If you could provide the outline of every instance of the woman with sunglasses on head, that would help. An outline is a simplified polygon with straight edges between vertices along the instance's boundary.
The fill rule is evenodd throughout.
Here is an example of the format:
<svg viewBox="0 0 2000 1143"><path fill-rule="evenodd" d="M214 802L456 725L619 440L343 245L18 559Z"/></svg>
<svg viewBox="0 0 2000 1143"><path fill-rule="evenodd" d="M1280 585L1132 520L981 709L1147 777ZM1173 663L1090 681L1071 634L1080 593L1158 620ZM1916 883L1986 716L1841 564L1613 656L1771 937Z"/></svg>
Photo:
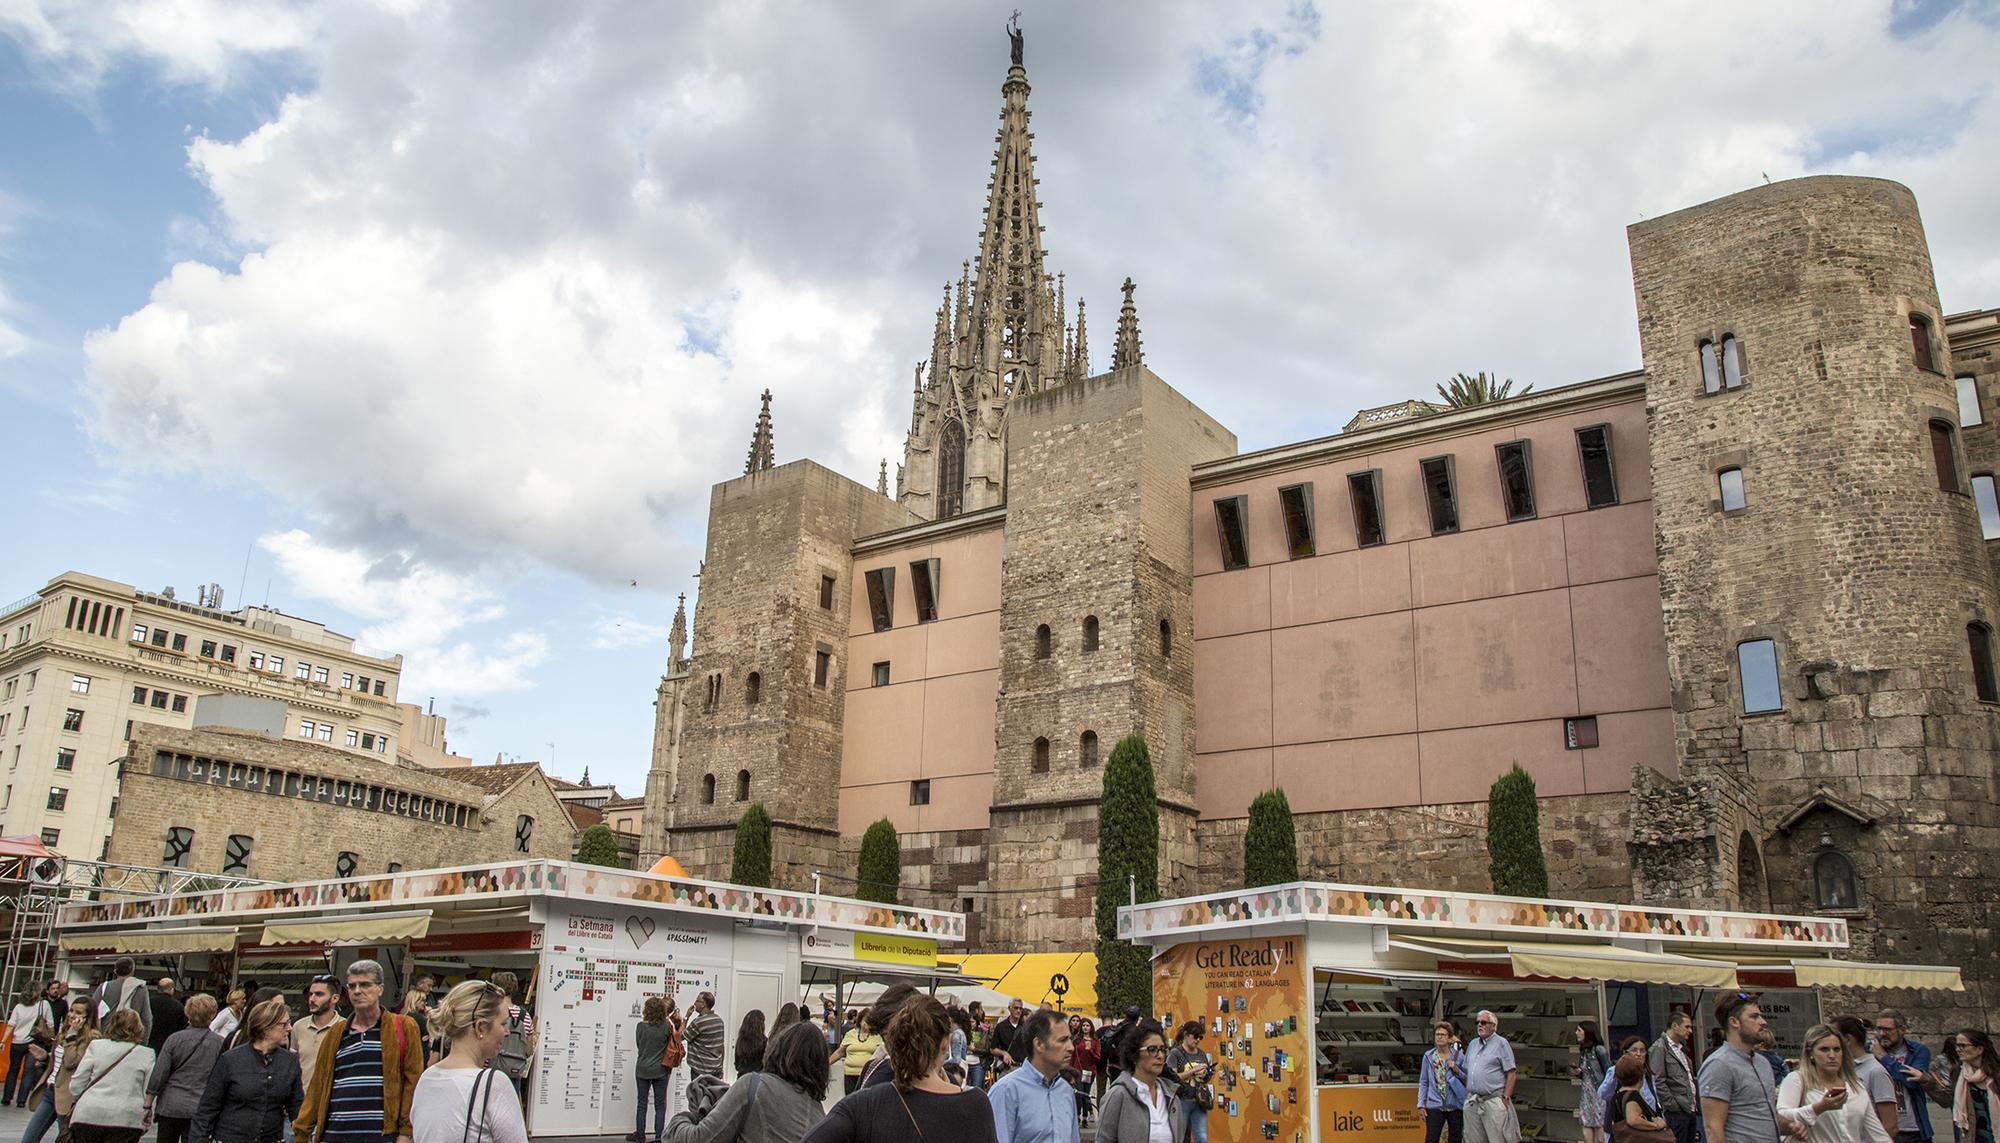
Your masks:
<svg viewBox="0 0 2000 1143"><path fill-rule="evenodd" d="M1894 1143L1869 1100L1839 1031L1828 1024L1817 1024L1808 1029L1802 1048L1800 1069L1786 1075L1778 1088L1777 1113L1781 1126L1799 1125L1807 1128L1806 1143Z"/></svg>
<svg viewBox="0 0 2000 1143"><path fill-rule="evenodd" d="M1159 1138L1181 1140L1186 1129L1186 1117L1180 1102L1164 1078L1168 1049L1163 1028L1155 1021L1143 1020L1127 1032L1120 1044L1123 1054L1123 1071L1110 1085L1100 1105L1096 1138L1103 1143L1146 1143Z"/></svg>
<svg viewBox="0 0 2000 1143"><path fill-rule="evenodd" d="M411 1107L414 1143L529 1143L524 1119L514 1084L491 1065L509 1031L510 993L492 982L474 980L456 985L432 1014L433 1026L451 1045L444 1058L424 1072L417 1083Z"/></svg>
<svg viewBox="0 0 2000 1143"><path fill-rule="evenodd" d="M295 1117L304 1098L304 1084L297 1055L288 1048L291 1022L289 1009L282 997L272 997L250 1007L240 1027L241 1044L223 1053L211 1070L191 1126L195 1143L276 1143L283 1138L285 1124Z"/></svg>

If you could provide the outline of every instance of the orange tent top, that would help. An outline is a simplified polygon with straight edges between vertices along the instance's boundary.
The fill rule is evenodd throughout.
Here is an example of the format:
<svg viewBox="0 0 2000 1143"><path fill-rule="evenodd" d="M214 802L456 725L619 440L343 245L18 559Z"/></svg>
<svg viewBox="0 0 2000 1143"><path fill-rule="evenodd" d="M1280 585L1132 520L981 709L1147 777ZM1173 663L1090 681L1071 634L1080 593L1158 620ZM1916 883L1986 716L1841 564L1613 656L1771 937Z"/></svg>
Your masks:
<svg viewBox="0 0 2000 1143"><path fill-rule="evenodd" d="M676 859L670 855L665 855L655 862L648 872L673 877L686 878L691 876Z"/></svg>

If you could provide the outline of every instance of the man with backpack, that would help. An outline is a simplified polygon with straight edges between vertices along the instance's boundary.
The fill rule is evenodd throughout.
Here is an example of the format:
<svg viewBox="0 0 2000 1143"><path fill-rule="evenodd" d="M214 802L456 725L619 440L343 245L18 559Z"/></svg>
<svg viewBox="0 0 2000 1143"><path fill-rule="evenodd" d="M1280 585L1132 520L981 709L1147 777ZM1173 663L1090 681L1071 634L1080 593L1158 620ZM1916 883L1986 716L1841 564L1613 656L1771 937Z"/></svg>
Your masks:
<svg viewBox="0 0 2000 1143"><path fill-rule="evenodd" d="M492 973L491 982L508 996L508 1029L493 1060L493 1066L513 1081L518 1095L526 1107L526 1080L531 1067L535 1029L533 1018L520 1003L519 977L509 970Z"/></svg>
<svg viewBox="0 0 2000 1143"><path fill-rule="evenodd" d="M135 964L131 957L121 957L115 963L113 977L102 985L97 996L97 1006L100 1023L112 1013L121 1010L130 1010L139 1015L144 1030L139 1042L146 1043L150 1039L153 1016L150 998L144 982L134 976Z"/></svg>
<svg viewBox="0 0 2000 1143"><path fill-rule="evenodd" d="M1099 1035L1101 1057L1104 1061L1107 1078L1107 1091L1109 1082L1117 1079L1122 1070L1117 1061L1122 1060L1121 1047L1124 1039L1139 1022L1143 1011L1137 1006L1127 1006L1123 1020L1102 1030Z"/></svg>

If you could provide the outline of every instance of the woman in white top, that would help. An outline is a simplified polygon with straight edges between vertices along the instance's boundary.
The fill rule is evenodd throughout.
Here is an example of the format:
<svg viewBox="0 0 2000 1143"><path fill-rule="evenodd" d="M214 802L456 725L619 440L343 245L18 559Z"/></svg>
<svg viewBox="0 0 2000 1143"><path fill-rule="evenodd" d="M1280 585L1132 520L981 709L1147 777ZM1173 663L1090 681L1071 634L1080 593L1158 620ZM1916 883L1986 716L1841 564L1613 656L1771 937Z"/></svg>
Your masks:
<svg viewBox="0 0 2000 1143"><path fill-rule="evenodd" d="M415 1143L529 1143L522 1112L513 1082L490 1066L509 1030L509 993L489 981L474 980L457 985L431 1014L432 1027L450 1043L448 1055L423 1073L415 1089L411 1109Z"/></svg>
<svg viewBox="0 0 2000 1143"><path fill-rule="evenodd" d="M29 1051L35 1026L41 1018L41 993L30 987L20 995L12 1009L7 1022L11 1030L11 1044L4 1084L4 1092L0 1092L0 1103L13 1102L25 1108L30 1101L30 1093L39 1078L40 1069Z"/></svg>
<svg viewBox="0 0 2000 1143"><path fill-rule="evenodd" d="M71 1137L74 1143L137 1143L148 1125L145 1109L145 1087L154 1063L154 1051L144 1043L144 1025L139 1015L128 1008L112 1012L102 1023L102 1035L88 1045L69 1083L72 1100Z"/></svg>
<svg viewBox="0 0 2000 1143"><path fill-rule="evenodd" d="M1109 1086L1101 1103L1096 1138L1104 1143L1178 1143L1186 1129L1185 1115L1180 1102L1163 1077L1167 1049L1164 1031L1160 1025L1148 1019L1132 1027L1122 1043L1124 1072Z"/></svg>
<svg viewBox="0 0 2000 1143"><path fill-rule="evenodd" d="M1778 1115L1783 1124L1801 1124L1808 1128L1806 1143L1893 1143L1858 1079L1852 1061L1838 1032L1827 1024L1816 1024L1807 1031L1800 1069L1785 1076L1778 1091Z"/></svg>
<svg viewBox="0 0 2000 1143"><path fill-rule="evenodd" d="M247 995L243 989L233 989L227 995L225 1005L209 1024L210 1031L227 1041L240 1024L247 1001Z"/></svg>

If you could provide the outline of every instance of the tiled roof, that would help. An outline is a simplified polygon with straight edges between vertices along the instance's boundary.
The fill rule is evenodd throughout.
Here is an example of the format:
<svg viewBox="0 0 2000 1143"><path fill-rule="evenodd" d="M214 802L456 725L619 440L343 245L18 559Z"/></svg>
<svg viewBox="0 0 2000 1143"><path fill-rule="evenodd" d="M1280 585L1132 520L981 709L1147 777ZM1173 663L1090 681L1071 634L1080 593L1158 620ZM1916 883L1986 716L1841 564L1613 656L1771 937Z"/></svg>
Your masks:
<svg viewBox="0 0 2000 1143"><path fill-rule="evenodd" d="M452 769L449 773L450 779L478 787L492 794L504 793L528 773L539 769L537 762L491 765L479 765Z"/></svg>
<svg viewBox="0 0 2000 1143"><path fill-rule="evenodd" d="M595 808L566 801L565 806L571 819L578 829L583 829L595 825L603 823L603 814Z"/></svg>

